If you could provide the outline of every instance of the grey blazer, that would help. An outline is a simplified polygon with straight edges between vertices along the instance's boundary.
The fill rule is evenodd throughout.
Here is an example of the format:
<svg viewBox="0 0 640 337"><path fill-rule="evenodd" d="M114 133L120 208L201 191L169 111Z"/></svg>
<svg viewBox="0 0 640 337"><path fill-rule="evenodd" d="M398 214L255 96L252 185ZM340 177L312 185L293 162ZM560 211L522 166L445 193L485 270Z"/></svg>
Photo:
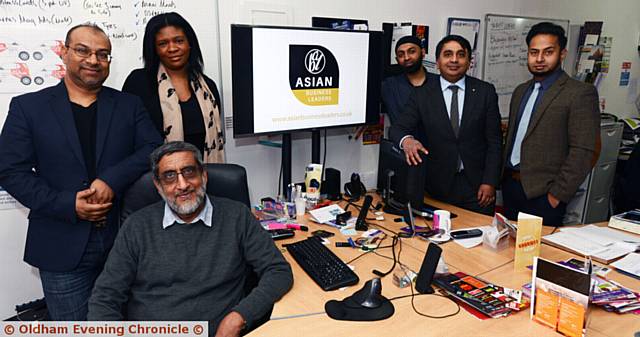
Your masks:
<svg viewBox="0 0 640 337"><path fill-rule="evenodd" d="M522 185L527 198L531 199L549 193L568 204L592 167L592 160L596 154L596 144L600 134L600 120L598 102L598 94L594 86L572 79L564 72L545 93L534 111L521 146L521 159L520 168ZM532 79L516 87L511 99L508 131L503 164L505 164L513 145L514 134L517 129L516 121L519 107L527 88L533 83Z"/></svg>

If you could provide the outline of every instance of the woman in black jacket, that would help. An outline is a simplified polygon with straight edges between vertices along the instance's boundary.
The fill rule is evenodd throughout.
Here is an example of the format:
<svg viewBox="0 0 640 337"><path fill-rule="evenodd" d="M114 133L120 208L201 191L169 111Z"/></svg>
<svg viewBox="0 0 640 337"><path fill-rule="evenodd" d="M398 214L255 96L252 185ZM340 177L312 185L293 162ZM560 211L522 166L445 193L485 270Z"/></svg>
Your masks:
<svg viewBox="0 0 640 337"><path fill-rule="evenodd" d="M206 163L224 162L224 139L222 129L222 117L219 92L214 82L203 73L203 58L197 38L191 25L179 14L172 12L157 15L150 19L146 27L143 42L143 50L144 68L132 71L127 78L122 90L140 96L158 130L167 142L177 140L189 142L200 149Z"/></svg>

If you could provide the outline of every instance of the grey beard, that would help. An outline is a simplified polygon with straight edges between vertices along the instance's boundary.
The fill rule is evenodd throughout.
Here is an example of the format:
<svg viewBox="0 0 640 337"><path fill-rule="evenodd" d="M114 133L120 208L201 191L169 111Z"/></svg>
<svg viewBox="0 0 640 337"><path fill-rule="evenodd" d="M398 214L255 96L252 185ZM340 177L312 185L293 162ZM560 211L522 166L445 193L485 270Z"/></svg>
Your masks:
<svg viewBox="0 0 640 337"><path fill-rule="evenodd" d="M171 210L175 213L183 216L192 214L198 210L203 203L205 199L206 192L206 188L203 183L200 188L196 190L196 200L189 204L177 205L175 197L173 200L169 200L163 192L159 193L164 201L165 201Z"/></svg>

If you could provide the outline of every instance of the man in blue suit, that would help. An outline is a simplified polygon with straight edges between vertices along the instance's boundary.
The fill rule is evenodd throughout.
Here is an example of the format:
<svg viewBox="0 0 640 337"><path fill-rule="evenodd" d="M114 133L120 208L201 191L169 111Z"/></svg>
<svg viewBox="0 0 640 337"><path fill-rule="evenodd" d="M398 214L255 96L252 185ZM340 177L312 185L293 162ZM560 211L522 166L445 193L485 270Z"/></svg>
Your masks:
<svg viewBox="0 0 640 337"><path fill-rule="evenodd" d="M108 77L111 58L111 44L106 34L96 26L85 24L69 29L61 56L68 72L59 85L13 98L0 137L0 185L21 203L30 209L24 260L31 265L38 268L50 316L54 320L86 320L87 304L95 280L101 271L118 229L119 198L130 184L148 169L148 155L162 141L138 98L101 85Z"/></svg>

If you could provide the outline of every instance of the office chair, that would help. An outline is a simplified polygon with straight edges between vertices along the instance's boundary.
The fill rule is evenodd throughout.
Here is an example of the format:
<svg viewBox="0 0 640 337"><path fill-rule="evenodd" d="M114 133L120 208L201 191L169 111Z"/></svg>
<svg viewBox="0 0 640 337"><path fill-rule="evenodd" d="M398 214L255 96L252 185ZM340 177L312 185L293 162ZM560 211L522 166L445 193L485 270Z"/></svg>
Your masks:
<svg viewBox="0 0 640 337"><path fill-rule="evenodd" d="M208 179L206 188L208 194L218 197L223 197L237 201L251 208L249 197L247 178L246 171L244 167L234 164L219 164L205 164L203 168L207 171ZM122 202L120 217L120 224L123 224L127 217L138 210L162 200L161 196L157 192L152 179L152 172L147 172L131 185L129 189L125 192ZM258 283L258 275L252 270L247 270L248 275L245 284L245 297ZM258 319L254 325L246 328L243 333L247 333L265 323L270 319L272 308L266 315Z"/></svg>
<svg viewBox="0 0 640 337"><path fill-rule="evenodd" d="M246 170L241 166L234 164L205 164L204 167L208 174L207 193L211 194L218 197L223 197L241 202L251 208L249 197ZM124 195L120 217L121 225L127 217L134 212L146 206L162 200L160 196L157 192L152 180L152 172L147 172L131 185Z"/></svg>
<svg viewBox="0 0 640 337"><path fill-rule="evenodd" d="M640 175L637 173L640 172L640 143L637 143L634 148L630 156L624 165L624 168L618 179L615 198L616 213L620 213L631 210L640 208Z"/></svg>

